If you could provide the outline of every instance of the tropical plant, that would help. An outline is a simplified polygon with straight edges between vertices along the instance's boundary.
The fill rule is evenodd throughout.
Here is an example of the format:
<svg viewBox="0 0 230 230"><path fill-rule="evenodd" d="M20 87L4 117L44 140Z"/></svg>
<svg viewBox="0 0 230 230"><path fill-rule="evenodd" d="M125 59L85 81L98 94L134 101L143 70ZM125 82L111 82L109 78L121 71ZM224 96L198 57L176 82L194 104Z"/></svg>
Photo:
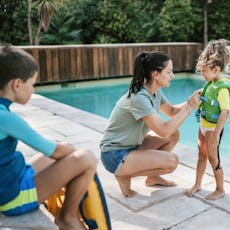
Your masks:
<svg viewBox="0 0 230 230"><path fill-rule="evenodd" d="M46 32L41 33L40 39L40 43L44 45L48 44L51 45L60 45L77 44L81 44L81 30L71 30L71 27L74 22L75 18L69 14L65 14L61 16L59 14L55 14L50 23L49 30Z"/></svg>
<svg viewBox="0 0 230 230"><path fill-rule="evenodd" d="M40 19L39 23L38 28L35 39L35 45L39 45L40 41L40 37L39 37L42 30L47 31L49 27L51 20L51 19L54 14L62 4L62 1L58 0L35 0L32 5L34 7L38 9L38 14L39 12Z"/></svg>
<svg viewBox="0 0 230 230"><path fill-rule="evenodd" d="M192 36L196 25L196 21L199 17L200 16L196 14L191 6L191 0L166 0L162 8L159 16L160 22L159 30L161 35L161 37L164 41L173 42L171 41L181 42L188 41L192 40Z"/></svg>
<svg viewBox="0 0 230 230"><path fill-rule="evenodd" d="M13 1L5 0L0 0L0 42L3 43L9 43L17 45L18 44L28 44L27 22L27 0L17 0Z"/></svg>

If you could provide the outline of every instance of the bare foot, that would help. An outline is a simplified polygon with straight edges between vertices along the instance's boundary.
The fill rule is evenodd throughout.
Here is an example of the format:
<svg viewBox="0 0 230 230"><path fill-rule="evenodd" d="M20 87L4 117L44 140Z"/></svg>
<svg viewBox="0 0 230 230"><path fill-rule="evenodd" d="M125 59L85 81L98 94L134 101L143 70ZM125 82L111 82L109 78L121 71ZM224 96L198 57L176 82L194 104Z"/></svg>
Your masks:
<svg viewBox="0 0 230 230"><path fill-rule="evenodd" d="M212 193L205 198L208 200L216 200L224 196L225 195L225 191L220 190L222 191L217 190L216 191Z"/></svg>
<svg viewBox="0 0 230 230"><path fill-rule="evenodd" d="M194 195L195 193L201 190L201 186L199 185L195 185L191 188L189 189L184 193L189 197L195 196Z"/></svg>
<svg viewBox="0 0 230 230"><path fill-rule="evenodd" d="M130 177L120 176L115 176L115 177L117 180L119 184L122 194L126 197L133 197L136 193L136 191L135 191L130 188L131 184L131 179Z"/></svg>
<svg viewBox="0 0 230 230"><path fill-rule="evenodd" d="M78 219L77 215L72 218L68 218L68 221L63 218L60 214L58 214L55 219L55 224L58 226L59 230L77 230L75 229L82 230L86 230L89 228L86 228L82 222Z"/></svg>
<svg viewBox="0 0 230 230"><path fill-rule="evenodd" d="M159 176L150 176L146 178L145 185L150 187L152 186L159 185L168 187L172 186L176 186L176 183L170 180L167 180Z"/></svg>

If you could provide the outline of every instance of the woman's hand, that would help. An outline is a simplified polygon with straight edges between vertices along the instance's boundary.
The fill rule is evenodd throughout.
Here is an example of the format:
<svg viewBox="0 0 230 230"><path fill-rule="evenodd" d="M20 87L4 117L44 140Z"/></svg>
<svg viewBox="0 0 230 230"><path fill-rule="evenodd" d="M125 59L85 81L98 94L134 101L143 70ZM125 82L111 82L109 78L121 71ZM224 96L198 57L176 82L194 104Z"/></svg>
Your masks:
<svg viewBox="0 0 230 230"><path fill-rule="evenodd" d="M203 90L198 90L196 91L195 91L191 97L189 97L187 101L187 105L192 109L190 110L193 110L198 107L201 103L202 102L200 98L202 91Z"/></svg>

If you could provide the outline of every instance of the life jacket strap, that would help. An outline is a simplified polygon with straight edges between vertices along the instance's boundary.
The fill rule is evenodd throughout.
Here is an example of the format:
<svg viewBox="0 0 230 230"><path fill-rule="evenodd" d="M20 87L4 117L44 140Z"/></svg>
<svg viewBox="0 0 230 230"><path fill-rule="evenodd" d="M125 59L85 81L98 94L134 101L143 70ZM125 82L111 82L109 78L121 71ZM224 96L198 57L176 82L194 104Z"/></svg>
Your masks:
<svg viewBox="0 0 230 230"><path fill-rule="evenodd" d="M210 104L212 106L218 107L219 106L219 102L217 100L213 100L212 98L212 100L207 98L203 96L200 96L201 100L205 102Z"/></svg>

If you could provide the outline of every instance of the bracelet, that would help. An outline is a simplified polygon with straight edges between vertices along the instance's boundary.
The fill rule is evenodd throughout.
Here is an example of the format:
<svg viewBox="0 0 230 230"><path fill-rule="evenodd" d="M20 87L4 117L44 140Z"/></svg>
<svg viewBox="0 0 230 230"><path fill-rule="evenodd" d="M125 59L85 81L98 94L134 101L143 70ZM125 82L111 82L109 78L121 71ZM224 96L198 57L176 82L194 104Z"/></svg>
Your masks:
<svg viewBox="0 0 230 230"><path fill-rule="evenodd" d="M188 109L189 113L189 115L192 111L191 107L187 104L186 103L185 108Z"/></svg>

